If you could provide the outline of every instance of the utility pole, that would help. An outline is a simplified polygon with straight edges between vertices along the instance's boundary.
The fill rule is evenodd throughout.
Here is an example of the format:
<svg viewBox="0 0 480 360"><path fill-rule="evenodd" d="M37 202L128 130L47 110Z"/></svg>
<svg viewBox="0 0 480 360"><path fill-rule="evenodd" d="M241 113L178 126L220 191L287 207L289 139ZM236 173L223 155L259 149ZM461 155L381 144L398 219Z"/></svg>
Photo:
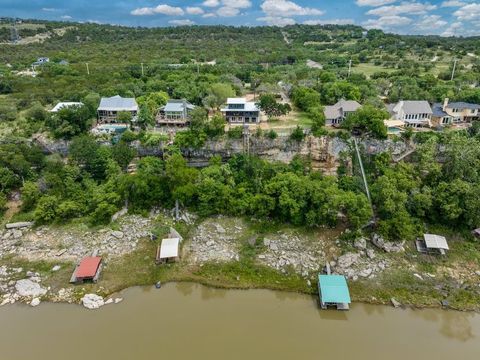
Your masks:
<svg viewBox="0 0 480 360"><path fill-rule="evenodd" d="M141 69L142 77L144 76L144 65L142 61L141 65Z"/></svg>
<svg viewBox="0 0 480 360"><path fill-rule="evenodd" d="M453 69L452 70L451 81L453 81L455 72L458 59L455 58L454 61Z"/></svg>
<svg viewBox="0 0 480 360"><path fill-rule="evenodd" d="M348 75L348 77L350 77L351 71L352 61L350 58L349 62Z"/></svg>
<svg viewBox="0 0 480 360"><path fill-rule="evenodd" d="M86 62L87 75L90 75L89 66L88 62L87 64Z"/></svg>

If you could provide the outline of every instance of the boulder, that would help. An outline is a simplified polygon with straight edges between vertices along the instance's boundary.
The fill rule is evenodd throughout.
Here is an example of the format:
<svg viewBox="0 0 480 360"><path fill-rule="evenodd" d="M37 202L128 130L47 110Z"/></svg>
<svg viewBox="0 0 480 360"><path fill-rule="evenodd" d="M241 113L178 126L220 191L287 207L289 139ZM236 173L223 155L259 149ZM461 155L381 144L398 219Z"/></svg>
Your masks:
<svg viewBox="0 0 480 360"><path fill-rule="evenodd" d="M41 302L39 298L35 298L31 301L30 306L34 307L38 306Z"/></svg>
<svg viewBox="0 0 480 360"><path fill-rule="evenodd" d="M371 275L373 271L371 268L367 268L365 269L361 271L360 271L358 275L361 277L365 277L365 278Z"/></svg>
<svg viewBox="0 0 480 360"><path fill-rule="evenodd" d="M124 233L121 231L113 231L112 230L111 235L114 237L118 239L122 239L124 237Z"/></svg>
<svg viewBox="0 0 480 360"><path fill-rule="evenodd" d="M398 243L387 242L379 235L374 233L372 237L372 243L377 247L389 253L392 252L396 253L397 252L403 252L405 251L404 247L405 241Z"/></svg>
<svg viewBox="0 0 480 360"><path fill-rule="evenodd" d="M83 306L90 310L97 309L101 307L105 304L104 300L101 296L94 294L86 294L81 300Z"/></svg>
<svg viewBox="0 0 480 360"><path fill-rule="evenodd" d="M23 280L18 280L15 285L15 288L18 294L23 297L39 297L45 295L47 292L47 290L41 287L38 283L33 281L29 279L21 279Z"/></svg>
<svg viewBox="0 0 480 360"><path fill-rule="evenodd" d="M53 272L59 271L61 268L61 266L59 265L55 265L52 269Z"/></svg>
<svg viewBox="0 0 480 360"><path fill-rule="evenodd" d="M394 307L397 308L401 307L402 305L401 303L394 298L391 298L391 302Z"/></svg>
<svg viewBox="0 0 480 360"><path fill-rule="evenodd" d="M350 267L356 263L360 257L360 254L352 253L348 253L341 256L337 259L337 266L345 269Z"/></svg>
<svg viewBox="0 0 480 360"><path fill-rule="evenodd" d="M354 243L354 247L359 250L366 250L367 245L367 241L366 239L362 237L363 238L355 239Z"/></svg>
<svg viewBox="0 0 480 360"><path fill-rule="evenodd" d="M376 256L374 250L372 249L367 249L366 252L367 257L372 260L375 259Z"/></svg>
<svg viewBox="0 0 480 360"><path fill-rule="evenodd" d="M35 224L32 222L19 222L15 223L9 223L4 226L8 229L16 229L20 228L29 227L33 226Z"/></svg>
<svg viewBox="0 0 480 360"><path fill-rule="evenodd" d="M20 230L14 229L13 231L12 229L12 234L14 239L18 239L22 237L23 235L22 231Z"/></svg>

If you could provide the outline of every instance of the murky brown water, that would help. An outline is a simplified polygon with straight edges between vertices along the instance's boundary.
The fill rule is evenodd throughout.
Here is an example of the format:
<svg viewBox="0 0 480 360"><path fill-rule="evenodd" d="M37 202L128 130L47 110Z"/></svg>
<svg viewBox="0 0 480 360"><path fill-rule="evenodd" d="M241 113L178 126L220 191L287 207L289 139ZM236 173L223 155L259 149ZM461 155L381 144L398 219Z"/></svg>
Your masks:
<svg viewBox="0 0 480 360"><path fill-rule="evenodd" d="M480 359L480 315L436 310L411 311L357 304L348 312L320 311L314 298L301 295L260 290L240 291L228 291L212 289L193 284L169 284L160 289L131 288L121 295L126 299L120 304L107 306L97 311L88 311L79 306L45 303L36 308L20 305L0 308L0 360L35 359L41 360L112 359L258 359L339 359L369 360L384 359L460 360Z"/></svg>

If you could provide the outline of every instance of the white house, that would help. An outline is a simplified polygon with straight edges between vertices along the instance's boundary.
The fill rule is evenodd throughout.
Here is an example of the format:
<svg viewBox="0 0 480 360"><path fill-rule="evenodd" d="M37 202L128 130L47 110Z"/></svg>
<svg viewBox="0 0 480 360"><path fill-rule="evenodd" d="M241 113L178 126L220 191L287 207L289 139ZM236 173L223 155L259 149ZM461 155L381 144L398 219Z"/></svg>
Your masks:
<svg viewBox="0 0 480 360"><path fill-rule="evenodd" d="M245 98L227 98L227 106L221 110L225 117L226 121L232 124L255 124L260 122L260 110L254 102L247 102Z"/></svg>
<svg viewBox="0 0 480 360"><path fill-rule="evenodd" d="M393 120L399 120L404 121L406 127L427 127L431 126L431 121L433 112L432 109L427 101L404 101L402 100L395 104L389 104L387 107L390 114Z"/></svg>

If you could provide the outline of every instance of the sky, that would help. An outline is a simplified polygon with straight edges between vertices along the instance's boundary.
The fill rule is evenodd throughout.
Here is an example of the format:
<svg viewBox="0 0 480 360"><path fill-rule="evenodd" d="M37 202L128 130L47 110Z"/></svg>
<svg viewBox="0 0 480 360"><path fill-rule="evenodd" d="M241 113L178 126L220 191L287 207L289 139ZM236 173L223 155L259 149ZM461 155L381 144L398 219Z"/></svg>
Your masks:
<svg viewBox="0 0 480 360"><path fill-rule="evenodd" d="M345 0L164 0L0 0L0 16L18 17L22 18L103 23L145 27L215 24L257 26L261 25L320 24L356 24L368 29L375 28L390 32L402 34L432 34L446 36L465 36L480 35L480 0Z"/></svg>

